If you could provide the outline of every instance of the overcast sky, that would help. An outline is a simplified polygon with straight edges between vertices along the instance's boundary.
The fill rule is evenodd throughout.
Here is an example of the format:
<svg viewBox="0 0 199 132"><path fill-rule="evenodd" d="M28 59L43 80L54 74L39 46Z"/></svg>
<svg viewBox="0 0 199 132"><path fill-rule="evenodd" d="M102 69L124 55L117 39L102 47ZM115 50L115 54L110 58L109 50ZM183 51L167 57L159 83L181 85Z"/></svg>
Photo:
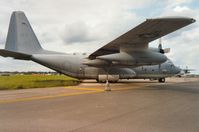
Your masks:
<svg viewBox="0 0 199 132"><path fill-rule="evenodd" d="M166 0L162 1L158 0L84 0L38 0L40 1L32 0L0 0L0 48L4 48L5 44L10 16L12 11L19 10L24 11L30 22L43 48L50 50L59 51L68 53L77 52L89 52L91 53L115 38L131 29L142 22L147 18L152 18L166 16L185 16L192 17L197 20L199 20L199 2L196 0ZM167 47L171 48L171 52L166 55L178 66L184 68L187 66L192 69L196 69L195 73L199 73L198 67L199 65L199 25L197 21L195 23L166 36L162 38L163 47L167 48ZM16 60L0 57L0 71L49 71L49 69L33 62ZM158 41L155 41L149 44L152 47L158 47Z"/></svg>

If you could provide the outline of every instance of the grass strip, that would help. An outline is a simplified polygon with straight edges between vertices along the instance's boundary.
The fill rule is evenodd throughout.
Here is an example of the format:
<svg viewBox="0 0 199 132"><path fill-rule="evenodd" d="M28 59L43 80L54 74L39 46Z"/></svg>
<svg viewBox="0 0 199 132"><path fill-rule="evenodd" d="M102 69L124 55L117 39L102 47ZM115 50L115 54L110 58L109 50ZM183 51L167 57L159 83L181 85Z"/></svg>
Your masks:
<svg viewBox="0 0 199 132"><path fill-rule="evenodd" d="M16 75L4 76L0 76L0 90L9 90L20 89L37 88L53 87L60 86L70 86L77 85L81 82L77 79L76 79L63 75L40 75L35 74L37 75Z"/></svg>

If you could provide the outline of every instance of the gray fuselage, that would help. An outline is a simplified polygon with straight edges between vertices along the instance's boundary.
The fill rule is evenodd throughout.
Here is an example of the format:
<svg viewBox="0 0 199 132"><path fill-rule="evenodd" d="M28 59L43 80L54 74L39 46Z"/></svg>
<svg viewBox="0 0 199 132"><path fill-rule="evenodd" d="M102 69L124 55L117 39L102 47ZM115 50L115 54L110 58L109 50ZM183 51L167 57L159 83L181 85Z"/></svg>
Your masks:
<svg viewBox="0 0 199 132"><path fill-rule="evenodd" d="M173 64L169 59L165 62L161 64L157 65L140 66L136 67L122 67L112 66L100 67L88 66L84 64L83 64L86 57L88 56L85 54L36 54L32 56L31 60L32 60L43 65L63 74L77 78L82 79L99 79L99 75L118 75L120 80L121 79L134 79L138 78L145 79L155 79L169 77L179 73L180 69Z"/></svg>

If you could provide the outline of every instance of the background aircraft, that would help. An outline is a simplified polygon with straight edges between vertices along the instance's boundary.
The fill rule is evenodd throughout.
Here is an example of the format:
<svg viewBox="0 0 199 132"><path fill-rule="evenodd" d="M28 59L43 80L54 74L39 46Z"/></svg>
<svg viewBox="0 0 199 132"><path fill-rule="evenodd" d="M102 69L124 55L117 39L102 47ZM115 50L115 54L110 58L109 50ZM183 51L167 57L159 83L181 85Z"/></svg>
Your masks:
<svg viewBox="0 0 199 132"><path fill-rule="evenodd" d="M166 77L172 76L179 73L181 70L172 63L164 54L165 53L169 52L169 49L162 49L161 43L158 48L150 48L148 43L183 27L195 22L195 20L191 18L182 17L164 18L148 19L144 22L97 50L91 54L73 54L61 53L52 51L44 50L41 46L28 21L24 13L20 11L12 12L5 48L0 50L0 55L6 57L12 57L16 59L26 60L30 60L40 64L56 71L63 74L77 78L82 79L95 79L99 82L116 82L120 79L127 79L142 78L157 79L161 82L164 82Z"/></svg>
<svg viewBox="0 0 199 132"><path fill-rule="evenodd" d="M185 76L190 75L191 71L195 71L195 69L189 69L187 65L185 69L179 68L182 70L177 74L175 75L178 77L187 77Z"/></svg>

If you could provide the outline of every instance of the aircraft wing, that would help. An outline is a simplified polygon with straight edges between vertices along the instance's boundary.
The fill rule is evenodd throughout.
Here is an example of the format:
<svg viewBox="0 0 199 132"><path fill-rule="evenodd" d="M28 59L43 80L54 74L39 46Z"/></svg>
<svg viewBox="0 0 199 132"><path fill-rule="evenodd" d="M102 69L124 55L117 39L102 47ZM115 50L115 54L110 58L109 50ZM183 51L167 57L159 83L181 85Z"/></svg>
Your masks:
<svg viewBox="0 0 199 132"><path fill-rule="evenodd" d="M148 48L148 43L161 37L179 29L192 23L196 21L195 20L191 18L181 17L173 17L171 18L164 18L148 19L144 22L137 26L131 30L112 41L96 51L90 55L89 54L89 59L94 59L98 56L106 55L110 54L119 53L121 44L122 45L127 45L125 44L131 45L139 49L140 48L145 49L143 48Z"/></svg>

